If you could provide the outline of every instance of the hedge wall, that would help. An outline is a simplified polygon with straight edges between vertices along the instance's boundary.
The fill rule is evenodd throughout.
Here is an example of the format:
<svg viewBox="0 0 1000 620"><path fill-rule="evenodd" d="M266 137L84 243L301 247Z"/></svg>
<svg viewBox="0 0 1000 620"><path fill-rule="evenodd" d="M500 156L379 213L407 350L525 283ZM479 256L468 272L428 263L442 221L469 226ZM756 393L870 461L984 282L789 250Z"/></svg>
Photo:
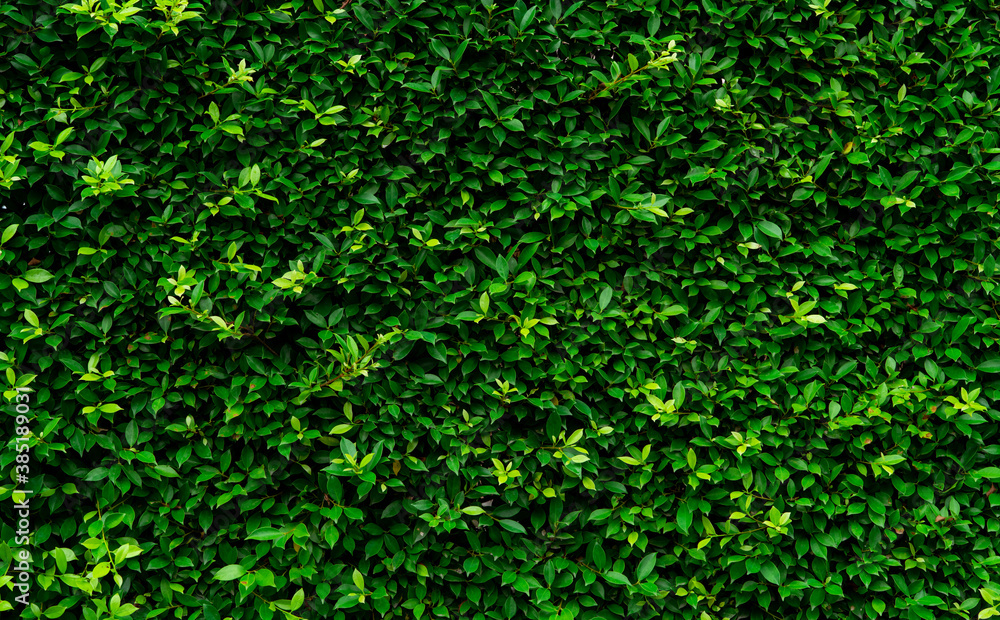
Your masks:
<svg viewBox="0 0 1000 620"><path fill-rule="evenodd" d="M997 176L1000 8L994 2L640 1L294 0L288 2L153 0L0 0L0 224L5 432L0 594L3 617L81 619L542 619L986 618L998 614L998 441Z"/></svg>

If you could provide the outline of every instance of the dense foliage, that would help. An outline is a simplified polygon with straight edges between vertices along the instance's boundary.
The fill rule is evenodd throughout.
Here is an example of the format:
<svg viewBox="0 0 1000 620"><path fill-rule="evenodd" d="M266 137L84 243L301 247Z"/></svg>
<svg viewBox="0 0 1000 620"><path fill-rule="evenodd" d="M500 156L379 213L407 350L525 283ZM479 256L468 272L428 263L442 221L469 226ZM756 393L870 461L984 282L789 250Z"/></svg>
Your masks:
<svg viewBox="0 0 1000 620"><path fill-rule="evenodd" d="M188 2L184 0L0 0L0 203L4 204L0 295L7 420L0 503L30 505L30 540L15 543L18 518L3 519L1 611L20 618L453 619L985 618L998 613L998 443L997 174L1000 11L992 2L747 2L736 0L495 3L491 0L325 0ZM31 554L30 590L15 589L22 550Z"/></svg>

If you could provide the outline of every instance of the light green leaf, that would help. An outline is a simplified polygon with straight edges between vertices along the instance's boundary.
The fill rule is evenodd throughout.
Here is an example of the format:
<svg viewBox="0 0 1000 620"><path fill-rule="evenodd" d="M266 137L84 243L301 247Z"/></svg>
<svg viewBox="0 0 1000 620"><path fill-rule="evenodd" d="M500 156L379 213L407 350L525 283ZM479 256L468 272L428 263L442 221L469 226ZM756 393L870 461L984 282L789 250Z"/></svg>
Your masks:
<svg viewBox="0 0 1000 620"><path fill-rule="evenodd" d="M231 564L222 568L215 574L214 579L222 581L229 581L237 579L241 577L247 573L247 570L242 566L238 564Z"/></svg>
<svg viewBox="0 0 1000 620"><path fill-rule="evenodd" d="M23 278L29 282L36 283L43 283L53 278L52 274L44 269L32 269L24 274Z"/></svg>
<svg viewBox="0 0 1000 620"><path fill-rule="evenodd" d="M73 127L66 127L58 134L54 143L53 146L57 146L66 140L70 136L73 131Z"/></svg>
<svg viewBox="0 0 1000 620"><path fill-rule="evenodd" d="M265 541L272 540L276 540L284 537L284 534L275 528L267 527L260 527L251 534L247 536L247 540L260 540Z"/></svg>
<svg viewBox="0 0 1000 620"><path fill-rule="evenodd" d="M975 477L979 477L994 480L1000 479L1000 467L987 467L969 472Z"/></svg>
<svg viewBox="0 0 1000 620"><path fill-rule="evenodd" d="M891 455L887 455L876 460L876 462L880 464L894 465L905 461L906 460L905 456L893 454Z"/></svg>
<svg viewBox="0 0 1000 620"><path fill-rule="evenodd" d="M293 612L300 608L303 605L305 597L304 588L299 588L293 596L291 602L289 609L290 612Z"/></svg>
<svg viewBox="0 0 1000 620"><path fill-rule="evenodd" d="M849 163L857 165L858 164L869 164L870 162L869 158L867 153L856 151L851 153L847 157Z"/></svg>

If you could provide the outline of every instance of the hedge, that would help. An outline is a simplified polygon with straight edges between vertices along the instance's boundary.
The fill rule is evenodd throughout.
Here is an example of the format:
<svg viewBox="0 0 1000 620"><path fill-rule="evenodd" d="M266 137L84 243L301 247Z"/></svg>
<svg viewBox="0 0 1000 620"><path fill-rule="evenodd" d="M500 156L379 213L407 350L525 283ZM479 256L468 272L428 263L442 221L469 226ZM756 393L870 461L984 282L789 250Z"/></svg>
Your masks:
<svg viewBox="0 0 1000 620"><path fill-rule="evenodd" d="M381 618L477 620L963 618L998 616L998 379L997 238L999 12L990 2L640 1L292 0L288 2L153 0L0 0L1 313L7 432L3 452L0 612L19 618L240 620Z"/></svg>

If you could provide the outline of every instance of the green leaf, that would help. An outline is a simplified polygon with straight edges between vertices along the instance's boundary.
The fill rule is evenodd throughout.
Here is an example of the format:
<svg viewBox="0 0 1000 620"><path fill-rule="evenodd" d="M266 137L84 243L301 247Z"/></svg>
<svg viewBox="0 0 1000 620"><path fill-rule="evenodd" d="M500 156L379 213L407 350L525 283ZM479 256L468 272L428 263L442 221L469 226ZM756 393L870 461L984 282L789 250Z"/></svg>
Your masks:
<svg viewBox="0 0 1000 620"><path fill-rule="evenodd" d="M94 482L102 480L108 476L109 470L104 467L98 467L91 471L85 476L84 480L90 482Z"/></svg>
<svg viewBox="0 0 1000 620"><path fill-rule="evenodd" d="M701 146L698 151L699 154L716 150L720 147L725 146L725 142L718 140L710 140Z"/></svg>
<svg viewBox="0 0 1000 620"><path fill-rule="evenodd" d="M593 555L592 559L594 566L597 570L602 570L606 563L606 553L602 545L595 542L593 546Z"/></svg>
<svg viewBox="0 0 1000 620"><path fill-rule="evenodd" d="M847 156L848 162L855 165L860 164L871 164L867 153L855 151L851 153Z"/></svg>
<svg viewBox="0 0 1000 620"><path fill-rule="evenodd" d="M508 519L501 519L496 521L505 529L511 532L519 534L526 534L527 532L525 528L521 524L516 521Z"/></svg>
<svg viewBox="0 0 1000 620"><path fill-rule="evenodd" d="M202 608L203 615L205 620L221 620L221 616L217 608L213 605L207 602Z"/></svg>
<svg viewBox="0 0 1000 620"><path fill-rule="evenodd" d="M678 526L681 531L686 534L693 521L693 514L687 503L682 503L678 508L676 517Z"/></svg>
<svg viewBox="0 0 1000 620"><path fill-rule="evenodd" d="M238 564L231 564L222 568L214 575L214 579L222 581L229 581L237 579L248 573L247 570L242 566Z"/></svg>
<svg viewBox="0 0 1000 620"><path fill-rule="evenodd" d="M295 593L291 599L290 604L289 611L293 612L300 608L303 604L305 599L305 593L303 588L299 588Z"/></svg>
<svg viewBox="0 0 1000 620"><path fill-rule="evenodd" d="M780 572L772 561L769 560L761 565L760 571L763 577L768 581L776 585L780 584Z"/></svg>
<svg viewBox="0 0 1000 620"><path fill-rule="evenodd" d="M605 286L602 290L599 296L598 305L598 311L603 311L609 304L612 298L613 294L613 289L609 286Z"/></svg>
<svg viewBox="0 0 1000 620"><path fill-rule="evenodd" d="M138 437L138 429L137 425L134 420L130 420L129 424L126 426L125 433L125 438L130 447L134 445Z"/></svg>
<svg viewBox="0 0 1000 620"><path fill-rule="evenodd" d="M500 278L506 281L508 277L509 273L508 262L506 258L502 255L497 257L496 261L495 266Z"/></svg>
<svg viewBox="0 0 1000 620"><path fill-rule="evenodd" d="M805 70L800 73L804 78L814 83L818 84L822 83L822 78L820 74L816 71L810 70Z"/></svg>
<svg viewBox="0 0 1000 620"><path fill-rule="evenodd" d="M1000 467L991 466L983 468L970 472L974 477L985 478L992 480L996 480L1000 479Z"/></svg>
<svg viewBox="0 0 1000 620"><path fill-rule="evenodd" d="M880 464L894 465L905 461L906 459L903 455L890 454L892 455L887 455L878 459L877 462L882 463Z"/></svg>
<svg viewBox="0 0 1000 620"><path fill-rule="evenodd" d="M450 51L446 45L438 38L428 40L428 45L432 52L444 59L446 61L450 61L451 58Z"/></svg>
<svg viewBox="0 0 1000 620"><path fill-rule="evenodd" d="M15 135L15 132L10 132L0 145L0 154L4 153L12 146Z"/></svg>
<svg viewBox="0 0 1000 620"><path fill-rule="evenodd" d="M621 573L613 571L608 572L604 573L606 580L610 583L617 585L631 585L631 583L627 577Z"/></svg>
<svg viewBox="0 0 1000 620"><path fill-rule="evenodd" d="M247 536L247 539L252 540L264 540L262 541L282 539L285 535L280 531L271 527L260 527L251 534Z"/></svg>
<svg viewBox="0 0 1000 620"><path fill-rule="evenodd" d="M760 221L757 225L759 230L766 235L777 239L781 239L783 235L780 227L772 222L766 221Z"/></svg>
<svg viewBox="0 0 1000 620"><path fill-rule="evenodd" d="M311 231L309 232L322 244L328 249L336 251L339 251L329 238L325 235Z"/></svg>
<svg viewBox="0 0 1000 620"><path fill-rule="evenodd" d="M674 401L675 408L680 409L684 405L686 397L686 389L682 383L678 382L674 386L671 393L671 396Z"/></svg>
<svg viewBox="0 0 1000 620"><path fill-rule="evenodd" d="M53 146L57 146L65 142L68 137L73 133L73 127L67 127L59 132L59 136L56 136L56 141L52 143Z"/></svg>
<svg viewBox="0 0 1000 620"><path fill-rule="evenodd" d="M504 125L503 126L512 131L517 131L524 132L525 130L523 123L517 119L507 119L500 122Z"/></svg>
<svg viewBox="0 0 1000 620"><path fill-rule="evenodd" d="M44 269L33 269L26 272L22 277L29 282L36 283L43 283L53 278L52 274Z"/></svg>
<svg viewBox="0 0 1000 620"><path fill-rule="evenodd" d="M638 567L636 576L638 582L645 580L646 577L650 575L655 567L657 553L653 552L646 555L640 562Z"/></svg>
<svg viewBox="0 0 1000 620"><path fill-rule="evenodd" d="M8 241L14 236L18 228L18 224L11 224L5 228L0 240L0 244L6 243Z"/></svg>
<svg viewBox="0 0 1000 620"><path fill-rule="evenodd" d="M355 4L353 8L355 16L358 18L359 22L373 32L376 30L373 19L368 11L359 5Z"/></svg>
<svg viewBox="0 0 1000 620"><path fill-rule="evenodd" d="M158 472L162 475L168 477L179 477L179 475L174 468L168 465L159 464L154 466L154 470Z"/></svg>
<svg viewBox="0 0 1000 620"><path fill-rule="evenodd" d="M1000 373L1000 359L995 359L991 360L987 360L975 368L979 371L987 373Z"/></svg>

